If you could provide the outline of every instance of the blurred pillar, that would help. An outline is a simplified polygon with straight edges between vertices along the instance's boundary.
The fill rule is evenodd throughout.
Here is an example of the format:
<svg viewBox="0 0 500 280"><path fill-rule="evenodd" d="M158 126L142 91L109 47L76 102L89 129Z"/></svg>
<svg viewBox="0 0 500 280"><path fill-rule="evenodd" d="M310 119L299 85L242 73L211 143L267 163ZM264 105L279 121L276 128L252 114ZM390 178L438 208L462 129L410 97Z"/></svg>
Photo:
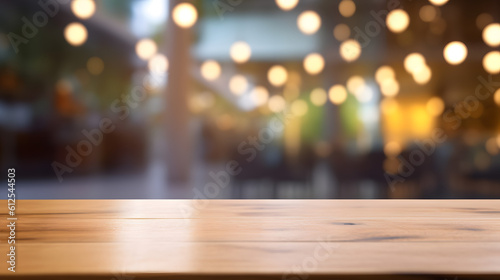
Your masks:
<svg viewBox="0 0 500 280"><path fill-rule="evenodd" d="M167 57L169 61L168 81L166 89L165 101L166 103L165 119L166 131L166 147L167 179L169 183L184 183L188 182L190 176L192 155L192 141L189 129L190 115L188 108L188 100L190 88L190 75L189 71L191 63L190 58L191 28L186 29L178 27L173 21L171 16L169 16L167 30L165 36L167 43ZM175 6L182 1L176 0L171 0L169 3L169 11L172 11Z"/></svg>

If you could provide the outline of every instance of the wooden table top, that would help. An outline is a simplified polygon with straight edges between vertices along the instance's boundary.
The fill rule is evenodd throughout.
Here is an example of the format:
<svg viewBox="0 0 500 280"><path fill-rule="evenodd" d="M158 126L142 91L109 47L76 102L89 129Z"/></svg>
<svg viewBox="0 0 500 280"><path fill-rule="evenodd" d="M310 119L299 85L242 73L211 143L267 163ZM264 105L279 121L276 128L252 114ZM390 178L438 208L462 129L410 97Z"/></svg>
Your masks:
<svg viewBox="0 0 500 280"><path fill-rule="evenodd" d="M396 275L400 279L500 279L500 200L204 200L17 200L16 249L16 273L9 272L5 260L0 267L0 279L100 279L115 280L156 279L350 279L395 279ZM5 241L8 234L6 211L1 210L0 218L5 222L0 228L0 254L7 260L8 246ZM4 199L0 207L8 209Z"/></svg>

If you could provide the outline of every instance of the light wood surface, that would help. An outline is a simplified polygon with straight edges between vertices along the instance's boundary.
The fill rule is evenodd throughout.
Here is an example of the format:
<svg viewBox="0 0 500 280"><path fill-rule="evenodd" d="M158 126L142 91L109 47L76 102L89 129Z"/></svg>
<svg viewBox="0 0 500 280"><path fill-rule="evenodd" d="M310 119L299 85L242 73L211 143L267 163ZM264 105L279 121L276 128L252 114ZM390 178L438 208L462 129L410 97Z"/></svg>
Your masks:
<svg viewBox="0 0 500 280"><path fill-rule="evenodd" d="M18 200L16 236L17 273L9 272L5 261L0 265L0 279L42 278L47 279L114 279L118 280L147 279L288 279L300 280L321 278L326 279L395 279L479 279L500 279L500 201L496 200L204 200ZM5 224L0 228L0 253L5 260L8 253L6 201L2 200L0 217Z"/></svg>

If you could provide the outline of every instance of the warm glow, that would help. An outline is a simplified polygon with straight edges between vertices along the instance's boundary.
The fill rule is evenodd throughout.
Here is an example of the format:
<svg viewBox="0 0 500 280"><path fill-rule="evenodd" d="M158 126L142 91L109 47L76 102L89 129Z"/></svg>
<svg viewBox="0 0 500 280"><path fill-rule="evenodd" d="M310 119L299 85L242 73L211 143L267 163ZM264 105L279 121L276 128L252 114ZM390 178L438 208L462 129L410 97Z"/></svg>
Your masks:
<svg viewBox="0 0 500 280"><path fill-rule="evenodd" d="M235 75L230 79L229 84L229 88L232 93L236 95L240 95L244 93L248 88L248 82L246 78L242 75Z"/></svg>
<svg viewBox="0 0 500 280"><path fill-rule="evenodd" d="M216 123L217 127L221 130L228 130L234 127L234 118L232 117L228 114L225 114L218 117L217 116Z"/></svg>
<svg viewBox="0 0 500 280"><path fill-rule="evenodd" d="M306 72L312 75L315 75L319 73L323 70L324 66L325 63L323 58L320 54L316 53L312 53L308 55L307 55L304 60L303 62L303 66Z"/></svg>
<svg viewBox="0 0 500 280"><path fill-rule="evenodd" d="M441 6L447 3L450 0L429 0L430 3L436 6Z"/></svg>
<svg viewBox="0 0 500 280"><path fill-rule="evenodd" d="M497 105L500 106L500 89L497 89L494 94L494 100Z"/></svg>
<svg viewBox="0 0 500 280"><path fill-rule="evenodd" d="M101 58L97 57L91 57L87 62L87 70L93 75L97 75L101 74L104 68L104 63Z"/></svg>
<svg viewBox="0 0 500 280"><path fill-rule="evenodd" d="M350 62L354 61L360 57L361 53L361 47L358 41L357 41L353 39L349 39L341 43L339 50L339 52L341 56L345 61Z"/></svg>
<svg viewBox="0 0 500 280"><path fill-rule="evenodd" d="M155 42L153 40L149 39L142 39L136 43L136 52L139 57L144 60L148 60L149 59L155 55L157 51L157 46Z"/></svg>
<svg viewBox="0 0 500 280"><path fill-rule="evenodd" d="M413 77L416 83L420 84L421 85L427 84L430 80L432 76L432 72L430 68L426 65L418 71L413 73Z"/></svg>
<svg viewBox="0 0 500 280"><path fill-rule="evenodd" d="M268 80L272 85L278 87L282 86L286 83L288 76L287 70L282 66L280 65L276 65L274 66L273 66L269 69L267 74Z"/></svg>
<svg viewBox="0 0 500 280"><path fill-rule="evenodd" d="M64 30L64 36L67 42L72 45L75 46L79 46L83 44L87 39L88 34L86 29L85 26L80 23L75 22L67 25Z"/></svg>
<svg viewBox="0 0 500 280"><path fill-rule="evenodd" d="M298 16L297 20L297 24L300 31L305 34L309 35L313 34L317 32L321 26L321 19L319 15L315 12L313 11L304 11Z"/></svg>
<svg viewBox="0 0 500 280"><path fill-rule="evenodd" d="M398 82L396 80L392 79L387 79L380 83L380 88L382 95L386 96L387 97L392 97L396 96L399 92L400 87Z"/></svg>
<svg viewBox="0 0 500 280"><path fill-rule="evenodd" d="M347 88L352 94L356 95L362 91L365 87L365 83L364 79L360 76L352 76L346 81Z"/></svg>
<svg viewBox="0 0 500 280"><path fill-rule="evenodd" d="M255 105L258 106L264 105L267 101L269 96L269 92L268 91L265 87L260 86L256 86L251 92L251 97L254 102Z"/></svg>
<svg viewBox="0 0 500 280"><path fill-rule="evenodd" d="M96 8L95 2L92 0L73 0L71 4L71 9L75 16L81 19L87 19L91 17L95 12Z"/></svg>
<svg viewBox="0 0 500 280"><path fill-rule="evenodd" d="M499 152L499 146L498 146L495 138L493 137L486 142L485 147L487 152L492 155L497 155Z"/></svg>
<svg viewBox="0 0 500 280"><path fill-rule="evenodd" d="M485 70L486 71L491 74L495 74L500 73L500 52L498 51L491 51L484 56L483 59L482 63Z"/></svg>
<svg viewBox="0 0 500 280"><path fill-rule="evenodd" d="M188 28L192 26L196 23L198 15L196 8L190 3L178 3L174 8L172 12L172 18L173 20L179 27L184 28Z"/></svg>
<svg viewBox="0 0 500 280"><path fill-rule="evenodd" d="M161 54L157 54L151 58L148 63L148 67L151 72L153 73L160 74L165 73L168 69L168 65L169 67L168 61L165 55Z"/></svg>
<svg viewBox="0 0 500 280"><path fill-rule="evenodd" d="M356 10L356 6L354 2L350 0L342 0L339 4L339 11L341 15L347 18L352 16L355 12Z"/></svg>
<svg viewBox="0 0 500 280"><path fill-rule="evenodd" d="M387 26L389 30L395 33L400 33L406 30L409 24L410 20L408 13L401 9L395 9L390 12L387 16L386 21Z"/></svg>
<svg viewBox="0 0 500 280"><path fill-rule="evenodd" d="M383 81L388 80L394 80L395 78L395 72L392 67L384 65L378 68L375 73L375 79L380 85Z"/></svg>
<svg viewBox="0 0 500 280"><path fill-rule="evenodd" d="M482 33L482 37L484 41L488 46L492 47L496 47L500 45L500 24L498 23L491 23L484 28Z"/></svg>
<svg viewBox="0 0 500 280"><path fill-rule="evenodd" d="M306 114L308 110L308 106L306 102L303 100L299 100L301 99L297 100L296 100L292 103L290 108L292 113L297 116L302 116Z"/></svg>
<svg viewBox="0 0 500 280"><path fill-rule="evenodd" d="M284 110L286 105L285 99L282 96L278 95L273 95L273 96L269 98L268 105L269 108L272 112L277 113L278 113Z"/></svg>
<svg viewBox="0 0 500 280"><path fill-rule="evenodd" d="M216 79L220 76L221 72L221 68L218 62L214 60L206 60L201 66L201 73L204 78L209 81L212 81Z"/></svg>
<svg viewBox="0 0 500 280"><path fill-rule="evenodd" d="M419 53L412 53L408 55L407 55L404 60L404 67L406 71L410 73L414 73L418 72L427 65L424 56Z"/></svg>
<svg viewBox="0 0 500 280"><path fill-rule="evenodd" d="M442 99L438 97L433 97L427 101L426 106L427 111L430 115L435 117L441 115L445 107L445 105Z"/></svg>
<svg viewBox="0 0 500 280"><path fill-rule="evenodd" d="M328 92L329 98L330 100L333 104L338 105L342 104L346 99L347 97L347 93L346 88L342 85L333 85L329 90L329 94Z"/></svg>
<svg viewBox="0 0 500 280"><path fill-rule="evenodd" d="M389 115L394 113L397 112L397 111L399 107L398 102L393 98L385 98L381 101L380 106L380 108L383 114Z"/></svg>
<svg viewBox="0 0 500 280"><path fill-rule="evenodd" d="M396 156L401 153L402 147L401 149L401 145L397 142L393 141L392 142L388 142L384 147L384 152L386 156Z"/></svg>
<svg viewBox="0 0 500 280"><path fill-rule="evenodd" d="M467 48L465 44L461 42L457 41L455 41L447 44L443 52L445 60L450 64L453 65L457 65L463 62L467 56Z"/></svg>
<svg viewBox="0 0 500 280"><path fill-rule="evenodd" d="M430 22L434 21L437 15L437 8L431 5L425 5L420 8L419 15L423 22Z"/></svg>
<svg viewBox="0 0 500 280"><path fill-rule="evenodd" d="M230 49L230 55L233 61L237 63L244 63L248 61L250 59L251 55L251 48L246 42L240 41L233 43Z"/></svg>
<svg viewBox="0 0 500 280"><path fill-rule="evenodd" d="M291 10L296 7L299 1L300 0L275 0L276 3L279 8L285 11L287 11Z"/></svg>
<svg viewBox="0 0 500 280"><path fill-rule="evenodd" d="M310 99L313 104L317 106L321 106L325 104L327 100L327 95L326 91L322 88L316 88L312 90L310 94Z"/></svg>
<svg viewBox="0 0 500 280"><path fill-rule="evenodd" d="M350 36L351 31L348 25L341 23L343 24L340 24L336 25L333 31L333 34L335 38L339 41L342 41L347 40Z"/></svg>

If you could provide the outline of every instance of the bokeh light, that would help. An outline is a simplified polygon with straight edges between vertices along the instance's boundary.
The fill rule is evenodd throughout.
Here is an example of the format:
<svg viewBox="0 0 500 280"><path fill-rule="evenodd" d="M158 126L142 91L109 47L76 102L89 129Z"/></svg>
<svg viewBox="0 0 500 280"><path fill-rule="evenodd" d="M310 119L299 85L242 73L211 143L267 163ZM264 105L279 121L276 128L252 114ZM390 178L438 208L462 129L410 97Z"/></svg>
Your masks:
<svg viewBox="0 0 500 280"><path fill-rule="evenodd" d="M345 61L350 62L354 61L360 57L361 53L361 46L358 41L357 41L353 39L349 39L341 43L339 50L339 52L341 56Z"/></svg>
<svg viewBox="0 0 500 280"><path fill-rule="evenodd" d="M486 26L494 21L494 20L491 14L485 13L481 13L483 14L478 15L476 19L476 25L479 30L483 30Z"/></svg>
<svg viewBox="0 0 500 280"><path fill-rule="evenodd" d="M489 46L492 47L496 47L500 45L500 24L498 23L491 23L484 28L482 34L483 41Z"/></svg>
<svg viewBox="0 0 500 280"><path fill-rule="evenodd" d="M484 56L482 61L483 67L485 71L491 74L495 74L500 73L500 52L498 51L492 51L490 52L489 52Z"/></svg>
<svg viewBox="0 0 500 280"><path fill-rule="evenodd" d="M306 72L312 75L314 75L318 74L323 70L325 63L323 58L320 54L316 53L311 53L305 57L303 62L303 66Z"/></svg>
<svg viewBox="0 0 500 280"><path fill-rule="evenodd" d="M386 96L387 97L392 97L396 96L399 92L400 88L399 84L396 80L392 79L384 79L380 84L380 88L382 95Z"/></svg>
<svg viewBox="0 0 500 280"><path fill-rule="evenodd" d="M268 70L267 77L269 82L274 86L278 87L282 86L286 83L288 76L288 74L286 68L280 65L274 65Z"/></svg>
<svg viewBox="0 0 500 280"><path fill-rule="evenodd" d="M329 99L333 104L338 105L342 104L346 99L347 97L347 93L346 88L342 85L337 84L337 85L332 86L329 90L328 95Z"/></svg>
<svg viewBox="0 0 500 280"><path fill-rule="evenodd" d="M229 82L229 88L232 93L236 95L240 95L244 93L248 88L248 82L245 76L237 74L232 77L231 78Z"/></svg>
<svg viewBox="0 0 500 280"><path fill-rule="evenodd" d="M419 70L420 71L414 72L412 73L414 78L415 82L421 85L427 84L431 79L432 77L432 72L430 68L426 65Z"/></svg>
<svg viewBox="0 0 500 280"><path fill-rule="evenodd" d="M500 106L500 89L497 89L494 94L494 100L497 105ZM500 136L499 134L499 138L500 140Z"/></svg>
<svg viewBox="0 0 500 280"><path fill-rule="evenodd" d="M355 95L356 95L362 91L364 89L365 85L365 81L361 76L355 75L356 76L352 76L347 80L346 85L349 92Z"/></svg>
<svg viewBox="0 0 500 280"><path fill-rule="evenodd" d="M237 63L244 63L248 61L250 59L251 55L251 48L246 42L240 41L233 43L230 49L230 55L233 61Z"/></svg>
<svg viewBox="0 0 500 280"><path fill-rule="evenodd" d="M396 156L401 153L402 149L401 145L397 142L393 141L386 143L384 147L384 152L386 156Z"/></svg>
<svg viewBox="0 0 500 280"><path fill-rule="evenodd" d="M261 86L256 86L258 87L253 88L250 94L252 100L256 106L261 106L267 103L269 97L269 93L267 89L265 87Z"/></svg>
<svg viewBox="0 0 500 280"><path fill-rule="evenodd" d="M326 91L322 88L316 88L311 91L310 96L311 103L317 106L321 106L325 104L327 100L327 95Z"/></svg>
<svg viewBox="0 0 500 280"><path fill-rule="evenodd" d="M430 3L436 6L441 6L447 3L450 0L429 0Z"/></svg>
<svg viewBox="0 0 500 280"><path fill-rule="evenodd" d="M88 59L87 64L87 69L91 75L97 75L101 74L104 69L104 63L102 59L98 57L92 57Z"/></svg>
<svg viewBox="0 0 500 280"><path fill-rule="evenodd" d="M305 34L309 35L313 34L317 32L321 26L321 18L316 12L308 10L303 12L298 16L297 21L297 25L300 31Z"/></svg>
<svg viewBox="0 0 500 280"><path fill-rule="evenodd" d="M342 0L339 4L339 11L342 16L348 18L352 16L355 12L356 11L356 7L355 3L351 0Z"/></svg>
<svg viewBox="0 0 500 280"><path fill-rule="evenodd" d="M458 41L455 41L448 43L444 49L443 54L445 59L449 64L453 65L457 65L461 63L466 59L467 55L467 48L464 43Z"/></svg>
<svg viewBox="0 0 500 280"><path fill-rule="evenodd" d="M148 67L149 69L152 73L161 74L165 73L168 69L169 63L168 65L168 60L166 56L162 54L159 53L155 55L148 61Z"/></svg>
<svg viewBox="0 0 500 280"><path fill-rule="evenodd" d="M406 11L405 11L401 9L395 9L388 13L386 20L386 24L389 30L395 33L400 33L406 30L410 22L410 20L409 16Z"/></svg>
<svg viewBox="0 0 500 280"><path fill-rule="evenodd" d="M343 24L340 24L336 25L333 31L333 34L335 38L339 41L343 41L347 40L350 37L351 31L348 25L341 23Z"/></svg>
<svg viewBox="0 0 500 280"><path fill-rule="evenodd" d="M392 67L385 65L383 65L378 68L375 73L375 80L380 84L384 81L390 79L392 80L395 79L395 72Z"/></svg>
<svg viewBox="0 0 500 280"><path fill-rule="evenodd" d="M294 9L297 5L299 1L300 0L275 0L276 3L279 8L285 11L288 11Z"/></svg>
<svg viewBox="0 0 500 280"><path fill-rule="evenodd" d="M221 67L219 63L217 61L213 60L207 60L200 66L202 76L207 80L210 81L216 80L220 75L221 73Z"/></svg>
<svg viewBox="0 0 500 280"><path fill-rule="evenodd" d="M436 7L431 5L425 5L421 7L419 11L419 15L422 21L427 22L431 22L435 20L437 16L438 12L437 14L438 11Z"/></svg>
<svg viewBox="0 0 500 280"><path fill-rule="evenodd" d="M306 102L303 100L300 99L293 101L290 107L291 112L295 115L298 116L302 116L306 114L308 110L308 106Z"/></svg>
<svg viewBox="0 0 500 280"><path fill-rule="evenodd" d="M196 23L198 15L198 13L195 7L190 3L178 3L174 8L172 12L172 18L173 20L176 24L177 25L182 28L188 28L192 26Z"/></svg>
<svg viewBox="0 0 500 280"><path fill-rule="evenodd" d="M87 19L94 15L96 8L95 2L92 0L73 0L71 4L71 9L75 16L81 19Z"/></svg>
<svg viewBox="0 0 500 280"><path fill-rule="evenodd" d="M430 115L435 117L441 115L444 110L445 106L445 105L442 99L438 97L433 97L429 99L426 104L426 109L427 111Z"/></svg>
<svg viewBox="0 0 500 280"><path fill-rule="evenodd" d="M270 97L268 102L268 106L271 111L275 113L278 113L284 110L286 106L286 104L285 100L282 96L278 95L274 95Z"/></svg>
<svg viewBox="0 0 500 280"><path fill-rule="evenodd" d="M153 40L149 39L140 39L136 44L136 53L139 57L140 58L144 60L148 60L149 59L155 55L157 51L157 46L155 42Z"/></svg>
<svg viewBox="0 0 500 280"><path fill-rule="evenodd" d="M404 62L404 66L405 70L409 73L414 73L418 72L423 68L426 66L426 61L424 57L424 56L419 53L411 53L405 57Z"/></svg>
<svg viewBox="0 0 500 280"><path fill-rule="evenodd" d="M67 25L64 30L64 36L67 42L71 45L75 46L79 46L85 43L87 39L88 34L87 30L83 24L75 22L74 22Z"/></svg>

